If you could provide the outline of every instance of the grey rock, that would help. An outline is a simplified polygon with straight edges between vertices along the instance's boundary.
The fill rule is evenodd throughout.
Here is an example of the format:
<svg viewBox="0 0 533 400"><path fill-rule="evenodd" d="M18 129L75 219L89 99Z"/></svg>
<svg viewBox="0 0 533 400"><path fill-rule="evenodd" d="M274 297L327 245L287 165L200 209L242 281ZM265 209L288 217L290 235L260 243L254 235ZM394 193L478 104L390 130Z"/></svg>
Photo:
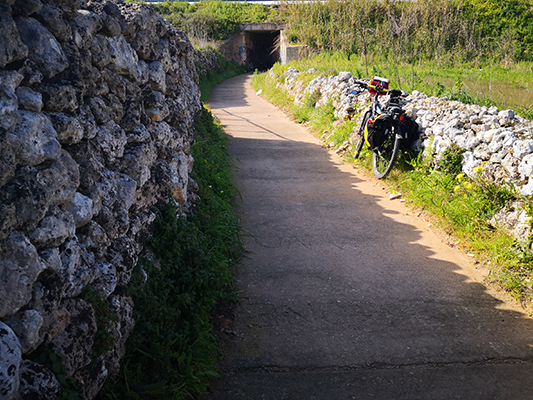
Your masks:
<svg viewBox="0 0 533 400"><path fill-rule="evenodd" d="M126 147L122 161L122 172L132 177L137 183L138 187L142 186L151 178L151 169L157 158L156 148L151 141L144 143L137 143L133 145L129 145Z"/></svg>
<svg viewBox="0 0 533 400"><path fill-rule="evenodd" d="M126 135L123 129L112 120L98 128L98 133L96 137L96 140L103 154L109 163L123 156L126 142Z"/></svg>
<svg viewBox="0 0 533 400"><path fill-rule="evenodd" d="M14 21L11 14L11 8L5 4L0 4L0 37L3 38L0 42L0 68L3 68L7 65L17 61L25 59L28 55L28 48L21 39L17 26Z"/></svg>
<svg viewBox="0 0 533 400"><path fill-rule="evenodd" d="M518 173L526 177L530 177L533 176L533 154L529 154L525 156L524 156L520 162L518 166Z"/></svg>
<svg viewBox="0 0 533 400"><path fill-rule="evenodd" d="M83 139L85 132L83 127L79 119L68 115L64 113L49 113L48 116L51 121L54 128L56 132L58 141L62 144L70 145L78 143Z"/></svg>
<svg viewBox="0 0 533 400"><path fill-rule="evenodd" d="M51 207L51 208L46 217L42 219L37 227L28 233L28 237L34 246L38 249L50 247L56 247L64 243L68 239L74 237L76 228L74 218L72 214L67 212L62 211L56 207Z"/></svg>
<svg viewBox="0 0 533 400"><path fill-rule="evenodd" d="M54 36L37 20L29 17L17 17L15 21L18 27L20 34L22 40L29 49L28 58L33 61L44 77L49 79L66 69L69 65L61 47Z"/></svg>
<svg viewBox="0 0 533 400"><path fill-rule="evenodd" d="M88 252L83 248L76 237L67 241L61 248L60 256L61 260L61 292L64 297L73 297L78 296L87 285L94 280L95 271L93 270L94 260Z"/></svg>
<svg viewBox="0 0 533 400"><path fill-rule="evenodd" d="M76 228L80 228L90 222L93 216L93 204L92 200L88 197L78 192L77 191L74 198L66 210L73 215L74 221Z"/></svg>
<svg viewBox="0 0 533 400"><path fill-rule="evenodd" d="M50 327L48 334L48 338L45 343L57 352L66 356L63 362L66 370L67 376L71 376L78 370L87 366L91 361L92 347L97 328L93 309L91 305L80 299L67 299L62 302L57 311L54 325Z"/></svg>
<svg viewBox="0 0 533 400"><path fill-rule="evenodd" d="M26 58L21 66L18 70L18 74L19 72L23 77L23 84L27 86L33 85L37 83L41 83L43 79L43 75L40 71L36 64L31 60Z"/></svg>
<svg viewBox="0 0 533 400"><path fill-rule="evenodd" d="M58 400L61 393L61 386L54 374L54 373L42 365L31 361L24 361L20 367L20 378L19 399L35 399Z"/></svg>
<svg viewBox="0 0 533 400"><path fill-rule="evenodd" d="M147 115L149 119L153 122L159 122L164 120L170 113L168 106L165 101L165 97L163 93L152 91L154 92L148 93L144 96L144 107Z"/></svg>
<svg viewBox="0 0 533 400"><path fill-rule="evenodd" d="M62 9L56 6L49 4L44 4L42 8L34 17L40 21L54 36L59 42L64 42L72 38L72 31L69 24L63 18L63 13Z"/></svg>
<svg viewBox="0 0 533 400"><path fill-rule="evenodd" d="M110 15L106 14L102 15L103 21L102 31L105 35L109 37L113 37L119 35L122 31L120 22L117 19Z"/></svg>
<svg viewBox="0 0 533 400"><path fill-rule="evenodd" d="M166 75L162 63L159 61L155 61L149 64L149 68L150 76L150 80L149 82L152 89L157 92L166 93Z"/></svg>
<svg viewBox="0 0 533 400"><path fill-rule="evenodd" d="M61 155L58 159L48 167L41 168L37 176L37 178L41 185L46 188L51 203L63 207L67 206L73 199L80 183L80 174L78 166L68 152L62 150Z"/></svg>
<svg viewBox="0 0 533 400"><path fill-rule="evenodd" d="M0 298L4 300L0 304L0 318L4 318L15 313L22 307L30 301L33 285L40 273L45 269L45 265L40 261L36 248L30 242L26 236L20 232L15 231L3 242L1 247L0 270Z"/></svg>
<svg viewBox="0 0 533 400"><path fill-rule="evenodd" d="M71 19L76 17L80 4L82 0L42 0L44 3L52 5L57 7L61 9L65 19Z"/></svg>
<svg viewBox="0 0 533 400"><path fill-rule="evenodd" d="M18 87L16 90L16 94L18 101L19 108L24 110L36 112L38 113L42 111L43 106L42 95L38 92L34 91L27 87Z"/></svg>
<svg viewBox="0 0 533 400"><path fill-rule="evenodd" d="M40 11L42 9L43 5L40 0L27 0L23 1L16 1L13 5L12 10L13 8L13 15L28 16L35 13Z"/></svg>
<svg viewBox="0 0 533 400"><path fill-rule="evenodd" d="M22 80L24 76L14 71L8 72L0 72L0 129L9 130L15 125L18 120L18 116L17 112L18 108L18 98L15 93L16 89Z"/></svg>
<svg viewBox="0 0 533 400"><path fill-rule="evenodd" d="M0 188L6 184L9 180L15 176L16 168L16 156L13 150L11 145L6 138L0 135L0 149L3 149L0 152Z"/></svg>
<svg viewBox="0 0 533 400"><path fill-rule="evenodd" d="M123 34L120 34L109 39L109 48L112 60L108 67L113 71L125 76L131 79L135 82L142 82L143 78L143 72L139 63L139 59L135 51L126 40Z"/></svg>
<svg viewBox="0 0 533 400"><path fill-rule="evenodd" d="M7 400L16 399L19 386L19 372L21 361L21 346L17 337L10 327L4 323L0 321L0 349L3 349L0 352L0 394L1 398Z"/></svg>
<svg viewBox="0 0 533 400"><path fill-rule="evenodd" d="M513 156L519 160L520 160L525 156L529 154L533 153L533 140L529 139L525 140L516 140L513 144L512 148Z"/></svg>
<svg viewBox="0 0 533 400"><path fill-rule="evenodd" d="M75 88L69 85L53 84L41 84L38 88L42 95L44 106L46 111L55 112L61 112L63 111L72 112L78 107L77 98L77 94Z"/></svg>
<svg viewBox="0 0 533 400"><path fill-rule="evenodd" d="M60 272L61 268L61 260L60 255L59 248L55 247L53 248L43 249L39 251L39 255L41 260L44 264L47 270L50 270L56 272Z"/></svg>
<svg viewBox="0 0 533 400"><path fill-rule="evenodd" d="M129 337L134 325L133 312L134 305L132 299L129 297L121 295L112 295L110 299L111 308L117 317L117 319L113 324L110 332L113 337L115 345L113 349L109 353L105 355L110 376L115 376L119 373L120 367L120 361L124 355L126 350L126 342Z"/></svg>
<svg viewBox="0 0 533 400"><path fill-rule="evenodd" d="M21 344L22 354L27 354L36 349L42 341L39 331L41 329L43 322L43 318L39 312L30 308L29 310L21 311L7 319L6 322L13 330L19 339Z"/></svg>
<svg viewBox="0 0 533 400"><path fill-rule="evenodd" d="M75 18L70 21L70 26L71 26L75 42L78 48L83 49L89 48L91 45L93 40L93 36L102 28L102 21L99 15L88 10L79 10Z"/></svg>
<svg viewBox="0 0 533 400"><path fill-rule="evenodd" d="M90 50L91 52L92 58L91 58L93 66L99 68L103 68L110 64L113 60L113 59L110 53L110 46L108 38L102 35L95 35L92 39Z"/></svg>
<svg viewBox="0 0 533 400"><path fill-rule="evenodd" d="M7 139L16 155L18 163L26 165L38 165L45 161L56 160L60 157L61 151L60 143L56 139L57 135L49 119L45 116L41 114L28 111L18 111L19 121L15 128L7 134Z"/></svg>
<svg viewBox="0 0 533 400"><path fill-rule="evenodd" d="M127 285L131 278L131 273L137 264L140 245L132 239L128 237L121 237L114 240L106 255L106 260L115 266L117 275L117 284L122 286Z"/></svg>
<svg viewBox="0 0 533 400"><path fill-rule="evenodd" d="M100 262L95 265L96 273L96 277L92 283L92 287L101 295L106 298L114 292L116 288L117 284L117 272L115 267L113 264L105 262Z"/></svg>
<svg viewBox="0 0 533 400"><path fill-rule="evenodd" d="M102 259L106 253L108 248L112 244L103 228L99 224L94 221L90 221L88 224L83 226L78 232L78 236L80 244L84 246L89 251L94 252L96 259Z"/></svg>

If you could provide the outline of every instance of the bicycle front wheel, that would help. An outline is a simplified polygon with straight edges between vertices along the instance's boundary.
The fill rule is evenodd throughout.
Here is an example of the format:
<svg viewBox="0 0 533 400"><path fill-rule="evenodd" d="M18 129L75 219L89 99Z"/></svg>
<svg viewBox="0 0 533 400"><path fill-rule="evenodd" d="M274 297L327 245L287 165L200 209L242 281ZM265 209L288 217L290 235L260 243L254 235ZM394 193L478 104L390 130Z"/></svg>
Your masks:
<svg viewBox="0 0 533 400"><path fill-rule="evenodd" d="M355 158L358 158L363 147L365 139L364 137L364 133L366 126L367 122L371 115L371 111L366 111L364 115L356 138L355 149L355 155L354 153Z"/></svg>
<svg viewBox="0 0 533 400"><path fill-rule="evenodd" d="M379 148L374 150L373 157L373 171L375 176L380 179L386 177L389 173L393 167L395 162L398 155L400 144L400 140L394 132L391 132L383 144Z"/></svg>

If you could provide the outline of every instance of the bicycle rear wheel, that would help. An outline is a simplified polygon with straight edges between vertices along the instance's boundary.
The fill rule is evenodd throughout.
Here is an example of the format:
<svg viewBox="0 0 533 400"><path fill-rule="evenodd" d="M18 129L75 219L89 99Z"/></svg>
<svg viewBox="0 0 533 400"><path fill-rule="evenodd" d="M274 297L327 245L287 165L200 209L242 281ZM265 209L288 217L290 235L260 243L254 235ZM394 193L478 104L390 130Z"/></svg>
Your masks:
<svg viewBox="0 0 533 400"><path fill-rule="evenodd" d="M400 140L394 132L391 132L385 141L378 149L374 150L373 157L373 171L375 176L380 179L388 175L393 167L395 162L398 155L400 144Z"/></svg>
<svg viewBox="0 0 533 400"><path fill-rule="evenodd" d="M356 138L355 148L355 152L354 154L355 158L358 158L363 147L365 139L364 137L364 133L366 126L367 122L371 115L371 111L366 111L363 117L363 119Z"/></svg>

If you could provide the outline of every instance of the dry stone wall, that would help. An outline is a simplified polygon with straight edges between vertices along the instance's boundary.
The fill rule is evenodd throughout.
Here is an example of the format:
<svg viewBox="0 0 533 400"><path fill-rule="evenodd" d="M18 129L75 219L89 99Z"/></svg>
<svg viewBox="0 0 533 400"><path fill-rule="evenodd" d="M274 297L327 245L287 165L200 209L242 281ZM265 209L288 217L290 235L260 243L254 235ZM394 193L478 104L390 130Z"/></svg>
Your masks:
<svg viewBox="0 0 533 400"><path fill-rule="evenodd" d="M115 0L0 0L0 399L57 399L61 386L52 372L31 359L44 349L63 355L67 375L75 378L78 391L88 399L94 398L108 376L117 373L127 338L133 326L132 314L133 302L123 293L155 217L151 207L168 200L169 191L175 200L185 208L195 199L194 184L189 177L193 161L190 151L195 114L200 110L199 92L192 45L185 35L147 7ZM114 344L112 349L98 356L93 355L97 326L94 308L81 292L90 285L107 302L116 315L110 331Z"/></svg>
<svg viewBox="0 0 533 400"><path fill-rule="evenodd" d="M509 184L525 197L533 196L533 123L515 114L513 110L501 110L497 108L466 104L456 101L449 101L444 98L430 97L415 90L404 101L404 109L416 120L420 127L421 139L414 144L418 150L424 150L425 156L438 160L446 149L453 143L465 150L462 165L463 172L472 178L480 173L484 178L501 185ZM283 76L277 76L271 70L268 77L298 103L302 103L308 95L317 94L316 108L332 102L335 108L335 115L338 119L360 117L360 111L367 107L372 98L367 91L362 92L355 83L359 78L353 77L350 72L342 72L335 76L319 76L315 69L301 72L290 66ZM528 240L531 234L531 221L527 213L518 202L509 209L501 210L490 223L505 229L520 241Z"/></svg>

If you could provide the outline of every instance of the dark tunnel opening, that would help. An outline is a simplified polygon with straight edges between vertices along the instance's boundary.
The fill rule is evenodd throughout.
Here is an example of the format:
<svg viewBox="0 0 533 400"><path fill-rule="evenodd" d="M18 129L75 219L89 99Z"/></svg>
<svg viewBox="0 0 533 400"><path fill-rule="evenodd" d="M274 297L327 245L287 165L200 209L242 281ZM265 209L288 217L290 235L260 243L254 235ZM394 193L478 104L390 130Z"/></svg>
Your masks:
<svg viewBox="0 0 533 400"><path fill-rule="evenodd" d="M280 30L275 31L260 31L246 32L251 43L251 53L249 56L249 63L251 64L252 68L261 71L265 71L271 68L275 63L280 61L280 54L279 50L280 44Z"/></svg>

